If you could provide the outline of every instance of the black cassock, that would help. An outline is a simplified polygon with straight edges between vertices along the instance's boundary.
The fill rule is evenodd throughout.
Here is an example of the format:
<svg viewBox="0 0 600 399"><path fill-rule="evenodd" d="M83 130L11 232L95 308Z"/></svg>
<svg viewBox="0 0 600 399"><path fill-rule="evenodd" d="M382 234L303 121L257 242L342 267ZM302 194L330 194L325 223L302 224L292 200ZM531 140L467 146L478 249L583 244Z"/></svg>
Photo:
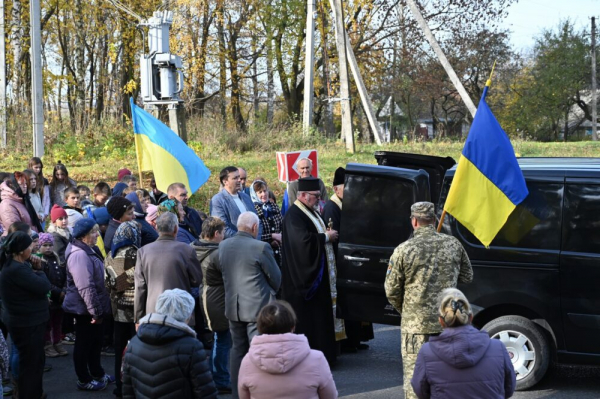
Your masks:
<svg viewBox="0 0 600 399"><path fill-rule="evenodd" d="M333 363L336 358L336 346L334 322L328 268L325 257L325 234L319 234L311 219L300 210L297 205L293 205L286 213L283 221L282 238L283 246L281 298L291 304L297 315L298 320L295 332L307 336L311 349L319 350L323 352L329 363ZM319 217L317 213L309 210Z"/></svg>

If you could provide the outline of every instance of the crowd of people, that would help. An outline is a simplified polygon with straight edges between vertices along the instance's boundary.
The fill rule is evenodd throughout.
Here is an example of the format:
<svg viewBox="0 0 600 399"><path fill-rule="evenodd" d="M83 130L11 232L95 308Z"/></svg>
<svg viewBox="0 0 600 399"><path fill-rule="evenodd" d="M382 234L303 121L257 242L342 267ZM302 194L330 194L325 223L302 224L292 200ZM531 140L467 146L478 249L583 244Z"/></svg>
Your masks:
<svg viewBox="0 0 600 399"><path fill-rule="evenodd" d="M344 168L336 170L331 198L323 181L311 176L312 163L307 157L297 162L301 178L289 186L288 205L280 209L265 179L257 176L246 188L248 171L234 166L225 167L219 174L221 189L211 200L208 215L189 206L187 186L174 182L162 193L152 179L149 191L138 186L138 179L127 169L119 170L114 188L101 181L91 189L72 180L64 163L55 164L49 181L44 177L42 160L34 157L23 172L0 173L0 298L1 302L0 369L4 383L10 381L13 388L5 387L5 395L27 399L44 398L43 373L52 365L46 359L70 355L65 345L71 345L78 391L100 391L114 383L114 396L128 398L211 398L230 393L235 398L337 398L337 389L330 370L340 353L351 353L370 348L365 342L373 338L372 324L341 319L337 308L336 261L344 188ZM426 247L419 259L431 267L415 268L415 254L400 247L392 257L385 286L391 303L403 316L403 336L413 340L402 347L406 397L451 397L442 393L449 373L465 380L471 390L508 398L514 390L514 372L505 349L471 326L472 312L467 299L457 290L442 290L473 279L465 250L431 235L429 202L413 205L415 236L441 242L446 256L435 258L436 244ZM440 267L435 284L426 284L419 270L429 270ZM101 355L114 355L114 369L104 370ZM417 281L423 287L436 287L437 292L418 293L411 283ZM475 342L478 349L474 352L463 342ZM503 381L491 382L501 370ZM443 259L455 267L445 269Z"/></svg>

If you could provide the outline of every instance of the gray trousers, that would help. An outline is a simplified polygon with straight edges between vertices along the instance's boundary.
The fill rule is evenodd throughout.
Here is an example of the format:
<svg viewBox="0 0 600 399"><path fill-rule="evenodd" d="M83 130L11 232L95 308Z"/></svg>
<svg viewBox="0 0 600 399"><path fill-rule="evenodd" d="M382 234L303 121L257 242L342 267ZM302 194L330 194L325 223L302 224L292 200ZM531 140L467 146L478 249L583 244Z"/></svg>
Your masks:
<svg viewBox="0 0 600 399"><path fill-rule="evenodd" d="M254 336L258 335L256 323L239 322L229 321L231 337L232 339L232 347L230 353L230 370L232 393L232 399L239 399L238 388L238 377L241 363L245 355L248 353L251 341Z"/></svg>

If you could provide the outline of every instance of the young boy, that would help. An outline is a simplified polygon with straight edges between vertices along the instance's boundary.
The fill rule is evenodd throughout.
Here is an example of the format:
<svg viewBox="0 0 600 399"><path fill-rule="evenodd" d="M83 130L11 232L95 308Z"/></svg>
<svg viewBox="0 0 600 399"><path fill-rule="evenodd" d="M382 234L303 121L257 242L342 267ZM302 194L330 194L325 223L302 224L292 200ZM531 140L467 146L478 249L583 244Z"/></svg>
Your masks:
<svg viewBox="0 0 600 399"><path fill-rule="evenodd" d="M122 182L128 185L129 192L134 191L137 189L137 184L138 180L135 176L131 175L127 175L126 177L125 175L121 181Z"/></svg>
<svg viewBox="0 0 600 399"><path fill-rule="evenodd" d="M110 187L107 183L103 182L99 182L94 188L93 195L93 205L98 208L101 207L105 207L106 202L111 195L111 191Z"/></svg>
<svg viewBox="0 0 600 399"><path fill-rule="evenodd" d="M51 210L50 214L51 216L51 223L47 230L47 231L53 235L54 240L54 251L59 255L60 263L65 264L65 251L68 244L73 240L69 229L68 228L68 216L66 210L55 204Z"/></svg>
<svg viewBox="0 0 600 399"><path fill-rule="evenodd" d="M41 256L44 262L44 271L51 284L49 310L50 316L45 335L45 339L46 343L44 348L46 357L68 356L68 352L64 348L61 343L63 314L62 305L66 291L66 269L64 265L60 263L59 255L54 252L54 238L52 234L48 233L40 233L39 238Z"/></svg>
<svg viewBox="0 0 600 399"><path fill-rule="evenodd" d="M80 185L76 187L80 195L80 201L90 200L91 196L91 193L90 188L84 185Z"/></svg>
<svg viewBox="0 0 600 399"><path fill-rule="evenodd" d="M83 212L80 206L80 193L76 187L68 187L64 192L64 200L66 204L64 207L68 217L68 227L72 229L77 221L83 218Z"/></svg>

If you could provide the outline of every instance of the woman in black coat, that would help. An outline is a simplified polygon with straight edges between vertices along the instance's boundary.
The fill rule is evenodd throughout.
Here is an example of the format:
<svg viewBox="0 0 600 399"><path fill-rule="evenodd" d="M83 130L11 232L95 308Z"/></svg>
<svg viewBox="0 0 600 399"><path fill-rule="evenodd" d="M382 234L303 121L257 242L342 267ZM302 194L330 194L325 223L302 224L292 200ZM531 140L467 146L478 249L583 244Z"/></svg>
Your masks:
<svg viewBox="0 0 600 399"><path fill-rule="evenodd" d="M194 310L195 302L191 294L179 289L164 291L158 298L156 305L156 313L151 313L142 318L136 336L130 341L123 359L123 398L133 398L140 397L156 399L163 398L217 398L217 391L213 382L206 352L202 344L196 337L196 333L187 324Z"/></svg>
<svg viewBox="0 0 600 399"><path fill-rule="evenodd" d="M8 235L3 244L0 256L0 264L3 265L0 275L0 294L3 299L3 320L6 324L13 341L18 350L19 356L19 373L17 384L20 398L41 398L43 394L42 382L43 378L44 356L44 335L49 317L48 294L51 288L51 284L42 270L42 264L38 257L30 261L33 246L33 242L29 235L21 231L17 231Z"/></svg>

